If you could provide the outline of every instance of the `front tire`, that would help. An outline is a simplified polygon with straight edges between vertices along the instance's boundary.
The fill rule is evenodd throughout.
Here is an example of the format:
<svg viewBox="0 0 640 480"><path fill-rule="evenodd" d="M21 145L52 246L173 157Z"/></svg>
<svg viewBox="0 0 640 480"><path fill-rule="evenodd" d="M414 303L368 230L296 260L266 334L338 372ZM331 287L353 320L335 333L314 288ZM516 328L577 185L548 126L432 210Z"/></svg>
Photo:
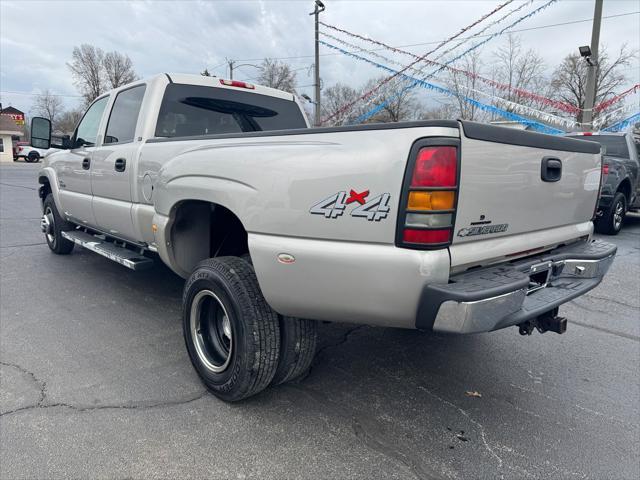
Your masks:
<svg viewBox="0 0 640 480"><path fill-rule="evenodd" d="M40 159L40 155L37 153L39 152L30 152L27 158L29 163L35 163L39 162Z"/></svg>
<svg viewBox="0 0 640 480"><path fill-rule="evenodd" d="M625 195L618 191L614 196L611 204L605 211L602 217L596 220L595 226L596 232L610 235L617 235L622 228L627 209L627 201Z"/></svg>
<svg viewBox="0 0 640 480"><path fill-rule="evenodd" d="M62 236L62 231L74 230L74 225L68 222L61 217L56 207L53 196L50 192L46 197L43 206L43 214L41 222L41 228L45 236L46 241L51 251L57 254L68 254L74 249L74 243Z"/></svg>
<svg viewBox="0 0 640 480"><path fill-rule="evenodd" d="M220 257L205 260L197 266L186 282L183 295L183 332L188 353L194 367L205 385L214 395L228 402L238 401L259 393L270 384L276 372L280 350L280 336L278 316L269 306L261 293L254 271L250 264L237 257Z"/></svg>

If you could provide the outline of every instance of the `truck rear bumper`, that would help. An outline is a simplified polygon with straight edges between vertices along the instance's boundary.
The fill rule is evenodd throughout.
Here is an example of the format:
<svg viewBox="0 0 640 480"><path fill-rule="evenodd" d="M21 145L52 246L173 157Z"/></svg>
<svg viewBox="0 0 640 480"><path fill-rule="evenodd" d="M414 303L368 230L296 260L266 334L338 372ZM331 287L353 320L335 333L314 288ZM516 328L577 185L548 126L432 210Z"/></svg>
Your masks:
<svg viewBox="0 0 640 480"><path fill-rule="evenodd" d="M582 242L564 247L539 255L507 264L475 270L452 276L448 284L426 286L422 293L416 321L416 328L459 334L486 332L520 324L528 320L542 315L596 287L601 281L614 259L617 246L600 241Z"/></svg>

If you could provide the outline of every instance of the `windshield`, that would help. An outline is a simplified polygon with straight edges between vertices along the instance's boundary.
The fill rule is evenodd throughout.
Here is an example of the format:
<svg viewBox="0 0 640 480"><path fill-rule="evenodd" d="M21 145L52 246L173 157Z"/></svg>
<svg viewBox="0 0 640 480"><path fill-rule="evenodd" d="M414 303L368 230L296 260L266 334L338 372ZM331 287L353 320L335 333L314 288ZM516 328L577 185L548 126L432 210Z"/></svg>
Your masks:
<svg viewBox="0 0 640 480"><path fill-rule="evenodd" d="M199 136L203 135L306 128L306 122L296 102L289 100L238 90L173 83L167 86L161 106L155 133L157 137Z"/></svg>
<svg viewBox="0 0 640 480"><path fill-rule="evenodd" d="M605 155L626 158L630 158L626 140L624 136L616 135L590 135L592 136L576 137L585 140L598 142L606 148Z"/></svg>

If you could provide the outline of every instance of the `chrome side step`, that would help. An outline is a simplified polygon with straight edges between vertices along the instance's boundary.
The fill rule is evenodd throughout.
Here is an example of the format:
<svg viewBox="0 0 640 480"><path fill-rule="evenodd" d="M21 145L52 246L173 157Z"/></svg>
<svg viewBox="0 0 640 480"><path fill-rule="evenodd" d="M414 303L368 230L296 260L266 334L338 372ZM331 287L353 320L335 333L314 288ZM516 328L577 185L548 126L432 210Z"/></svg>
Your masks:
<svg viewBox="0 0 640 480"><path fill-rule="evenodd" d="M139 253L100 238L80 230L63 231L61 236L85 248L101 255L124 266L133 270L143 270L151 267L154 263L152 259L146 257Z"/></svg>

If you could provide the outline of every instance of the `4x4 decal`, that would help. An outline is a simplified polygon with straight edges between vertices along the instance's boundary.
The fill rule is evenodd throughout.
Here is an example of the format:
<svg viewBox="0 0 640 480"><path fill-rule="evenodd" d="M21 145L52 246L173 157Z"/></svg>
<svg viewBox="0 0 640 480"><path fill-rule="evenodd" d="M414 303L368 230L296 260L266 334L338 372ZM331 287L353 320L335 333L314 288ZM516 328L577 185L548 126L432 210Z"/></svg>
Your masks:
<svg viewBox="0 0 640 480"><path fill-rule="evenodd" d="M311 206L310 211L311 214L323 215L327 218L331 218L335 219L344 214L348 205L355 204L355 208L349 213L353 217L360 217L365 218L369 221L379 221L387 217L390 211L390 193L384 193L367 200L369 194L369 190L358 192L351 189L348 196L346 191L341 191L326 198Z"/></svg>

